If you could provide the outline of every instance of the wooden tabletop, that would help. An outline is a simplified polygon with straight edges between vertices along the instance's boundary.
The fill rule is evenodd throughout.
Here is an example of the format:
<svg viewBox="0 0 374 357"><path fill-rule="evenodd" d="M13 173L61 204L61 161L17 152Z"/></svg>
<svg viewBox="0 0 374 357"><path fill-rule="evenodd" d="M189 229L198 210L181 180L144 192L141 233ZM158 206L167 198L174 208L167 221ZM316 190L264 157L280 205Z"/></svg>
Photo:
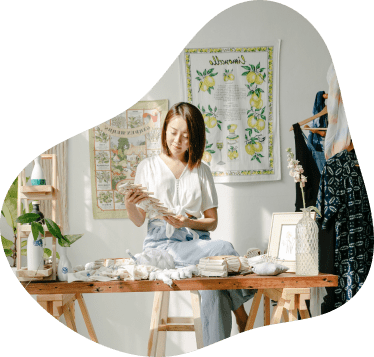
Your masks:
<svg viewBox="0 0 374 357"><path fill-rule="evenodd" d="M188 279L174 280L171 288L163 282L159 280L153 281L146 280L130 281L117 281L101 282L97 281L87 282L75 282L71 283L54 281L42 281L29 283L25 282L21 283L26 289L31 294L41 295L46 294L65 294L88 293L108 293L131 292L173 291L204 290L252 289L291 288L328 287L336 287L338 284L338 276L330 274L325 274L321 273L317 276L300 276L293 273L285 273L275 276L262 276L254 274L250 274L245 276L239 275L222 278L213 277L197 277Z"/></svg>

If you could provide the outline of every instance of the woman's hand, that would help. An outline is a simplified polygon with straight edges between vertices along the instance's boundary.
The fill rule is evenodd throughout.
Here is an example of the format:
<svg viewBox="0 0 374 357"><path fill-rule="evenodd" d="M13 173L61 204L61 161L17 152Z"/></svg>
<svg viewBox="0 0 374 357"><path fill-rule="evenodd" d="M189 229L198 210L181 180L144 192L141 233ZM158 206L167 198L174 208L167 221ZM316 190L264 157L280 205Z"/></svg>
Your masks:
<svg viewBox="0 0 374 357"><path fill-rule="evenodd" d="M148 195L143 192L143 191L136 189L129 191L125 194L125 203L126 207L138 204L139 203L148 198Z"/></svg>
<svg viewBox="0 0 374 357"><path fill-rule="evenodd" d="M175 228L178 229L184 227L189 227L189 225L191 221L189 218L182 215L177 215L179 216L164 216L163 218L164 220Z"/></svg>

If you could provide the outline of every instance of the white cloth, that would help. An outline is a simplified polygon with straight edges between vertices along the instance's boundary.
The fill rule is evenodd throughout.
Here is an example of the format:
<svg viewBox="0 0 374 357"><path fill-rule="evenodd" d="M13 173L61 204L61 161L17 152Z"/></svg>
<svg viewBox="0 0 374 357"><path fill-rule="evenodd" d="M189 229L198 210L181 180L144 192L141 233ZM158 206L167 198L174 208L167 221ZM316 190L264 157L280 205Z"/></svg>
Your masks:
<svg viewBox="0 0 374 357"><path fill-rule="evenodd" d="M325 139L325 156L326 160L347 148L350 144L351 140L347 119L343 104L340 88L334 66L331 64L327 73L327 81L329 85L328 100L327 99L328 119L328 128Z"/></svg>
<svg viewBox="0 0 374 357"><path fill-rule="evenodd" d="M202 162L200 166L191 170L186 167L179 179L176 179L173 173L159 155L156 155L143 160L138 166L134 183L140 184L148 190L154 193L154 197L160 200L166 207L177 215L185 215L187 213L197 218L201 218L204 211L218 206L218 199L212 175L208 166ZM174 232L174 228L167 223L166 232L167 237L170 238ZM194 237L198 235L192 229L191 231ZM137 206L142 208L142 202ZM149 219L155 218L150 214Z"/></svg>

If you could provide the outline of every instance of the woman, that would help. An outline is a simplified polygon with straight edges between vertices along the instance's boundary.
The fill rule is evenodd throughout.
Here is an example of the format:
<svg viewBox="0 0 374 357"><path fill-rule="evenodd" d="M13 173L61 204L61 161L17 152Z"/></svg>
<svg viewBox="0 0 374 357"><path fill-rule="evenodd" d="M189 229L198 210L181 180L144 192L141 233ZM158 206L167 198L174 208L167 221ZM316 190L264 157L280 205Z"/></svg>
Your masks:
<svg viewBox="0 0 374 357"><path fill-rule="evenodd" d="M170 210L174 212L176 216L165 216L162 220L149 217L147 236L144 241L143 248L155 248L165 250L174 257L176 268L198 263L201 258L209 256L226 255L239 255L228 241L210 240L209 232L216 229L218 221L217 211L218 203L217 195L212 175L208 166L201 162L205 145L205 125L202 115L198 109L189 103L177 103L169 111L166 116L161 136L162 146L162 154L144 159L138 166L135 179L135 183L145 187ZM240 333L244 331L247 318L243 303L253 297L253 291L245 290L228 290L226 291L200 291L204 346L208 345L230 336L231 330L231 310L234 312ZM146 199L145 194L139 190L125 194L125 202L129 218L139 227L144 223L146 214L142 207L142 201Z"/></svg>

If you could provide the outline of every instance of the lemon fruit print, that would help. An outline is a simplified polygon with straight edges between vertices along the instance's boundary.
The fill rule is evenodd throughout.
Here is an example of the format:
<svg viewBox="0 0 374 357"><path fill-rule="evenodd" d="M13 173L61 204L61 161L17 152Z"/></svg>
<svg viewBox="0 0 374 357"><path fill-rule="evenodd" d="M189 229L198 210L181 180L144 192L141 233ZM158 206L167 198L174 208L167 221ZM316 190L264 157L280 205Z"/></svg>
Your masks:
<svg viewBox="0 0 374 357"><path fill-rule="evenodd" d="M200 104L198 104L198 108L201 112L203 116L205 125L205 129L206 133L210 133L210 129L214 129L212 128L218 127L219 130L222 130L221 125L222 125L222 121L217 118L218 114L217 113L217 107L214 108L214 111L209 103L208 105L208 110L206 110L203 105L200 109Z"/></svg>
<svg viewBox="0 0 374 357"><path fill-rule="evenodd" d="M212 154L215 154L215 151L212 149L213 143L209 144L208 140L206 140L206 142L205 151L204 151L202 160L205 162L210 166L211 160L212 162Z"/></svg>
<svg viewBox="0 0 374 357"><path fill-rule="evenodd" d="M214 76L215 76L219 73L214 73L214 68L208 69L210 70L205 69L202 73L198 70L196 70L198 77L194 78L196 79L200 82L199 85L199 91L211 93L212 90L214 90L215 81Z"/></svg>

